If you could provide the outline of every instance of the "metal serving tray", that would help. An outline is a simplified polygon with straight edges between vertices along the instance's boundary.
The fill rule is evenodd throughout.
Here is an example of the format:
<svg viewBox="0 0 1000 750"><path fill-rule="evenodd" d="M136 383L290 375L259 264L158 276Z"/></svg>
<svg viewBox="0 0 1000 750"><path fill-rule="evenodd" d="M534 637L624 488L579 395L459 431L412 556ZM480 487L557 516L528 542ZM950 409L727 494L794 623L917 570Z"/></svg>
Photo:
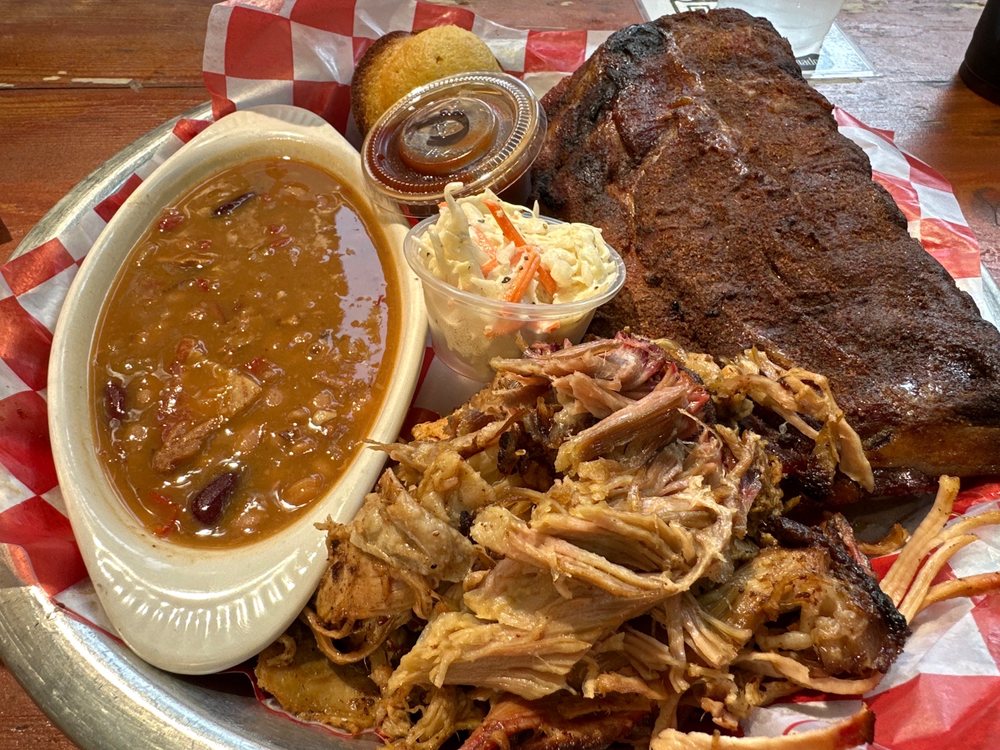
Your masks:
<svg viewBox="0 0 1000 750"><path fill-rule="evenodd" d="M278 715L248 693L247 679L239 675L189 679L161 671L143 662L121 643L71 615L51 602L43 590L29 584L19 576L17 550L0 544L0 657L41 708L75 743L88 750L144 747L168 750L229 749L363 750L380 744L373 738L349 738ZM13 255L19 255L58 235L118 188L123 181L148 160L168 138L176 121L182 118L209 119L212 110L206 103L154 129L98 168L57 203L25 237ZM996 324L1000 319L1000 289L984 269L981 305L984 316ZM896 510L913 526L927 509L925 499ZM857 517L852 520L861 527L881 526L885 519Z"/></svg>

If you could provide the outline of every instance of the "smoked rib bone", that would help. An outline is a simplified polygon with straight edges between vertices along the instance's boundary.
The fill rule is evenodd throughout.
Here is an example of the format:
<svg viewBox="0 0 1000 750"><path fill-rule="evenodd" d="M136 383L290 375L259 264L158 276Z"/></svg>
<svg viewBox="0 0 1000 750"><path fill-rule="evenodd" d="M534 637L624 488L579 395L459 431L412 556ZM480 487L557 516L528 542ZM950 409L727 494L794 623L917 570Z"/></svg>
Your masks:
<svg viewBox="0 0 1000 750"><path fill-rule="evenodd" d="M870 164L860 148L838 133L829 102L804 81L787 44L767 22L733 9L668 16L616 32L574 75L564 80L543 99L550 124L545 145L533 169L534 191L545 211L559 218L595 223L624 258L629 272L625 290L598 314L591 330L603 336L626 327L646 337L669 337L690 348L729 357L755 345L775 360L825 374L876 470L876 495L926 489L925 479L943 473L964 476L1000 473L1000 333L981 318L971 298L958 290L947 272L908 235L904 218L888 194L871 179ZM858 499L861 489L810 464L811 442L775 433L773 442L802 490L829 501Z"/></svg>

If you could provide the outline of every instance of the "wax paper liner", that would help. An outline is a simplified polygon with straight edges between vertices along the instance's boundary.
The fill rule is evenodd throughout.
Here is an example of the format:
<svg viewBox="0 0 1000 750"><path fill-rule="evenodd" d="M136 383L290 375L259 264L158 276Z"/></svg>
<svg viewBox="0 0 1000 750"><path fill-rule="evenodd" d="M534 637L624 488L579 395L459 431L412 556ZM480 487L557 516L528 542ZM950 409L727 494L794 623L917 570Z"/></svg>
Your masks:
<svg viewBox="0 0 1000 750"><path fill-rule="evenodd" d="M235 109L268 103L296 104L320 114L357 143L349 115L349 83L355 62L374 39L391 29L415 30L450 22L472 30L486 40L507 72L525 78L539 93L580 64L608 35L608 30L516 30L497 25L465 8L383 0L299 0L292 2L224 3L212 8L204 56L205 80L217 118ZM21 579L40 587L71 612L111 631L90 585L69 524L55 474L46 421L46 375L53 330L63 299L79 265L107 222L143 178L209 123L182 119L164 145L111 196L94 207L83 207L72 227L0 267L0 544L13 545ZM1000 727L1000 597L991 595L936 604L918 617L904 653L877 689L863 699L877 712L875 749L904 750L960 746L972 750L994 746ZM861 145L871 160L874 178L890 192L908 219L910 232L947 268L960 286L979 298L982 293L978 245L947 182L930 167L896 147L890 132L870 127L840 109L834 112L842 133ZM859 699L821 700L807 694L790 703L757 711L744 727L748 733L774 735L803 729L857 709ZM446 412L475 389L430 356L411 417ZM988 528L977 533L982 539L957 553L942 578L1000 569L1000 529ZM962 490L960 511L974 514L1000 505L1000 484L983 484Z"/></svg>

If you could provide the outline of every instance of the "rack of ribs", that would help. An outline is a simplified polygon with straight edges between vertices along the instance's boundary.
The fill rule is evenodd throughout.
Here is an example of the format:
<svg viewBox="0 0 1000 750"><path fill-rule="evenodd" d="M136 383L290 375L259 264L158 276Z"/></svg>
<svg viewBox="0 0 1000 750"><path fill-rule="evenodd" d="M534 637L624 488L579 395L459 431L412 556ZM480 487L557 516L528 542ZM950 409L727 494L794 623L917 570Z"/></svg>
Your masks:
<svg viewBox="0 0 1000 750"><path fill-rule="evenodd" d="M560 82L542 101L550 122L545 145L533 168L534 194L546 212L559 218L596 224L626 260L628 279L624 292L598 313L591 331L604 336L625 328L648 337L669 337L681 345L725 357L756 346L774 360L826 374L876 473L873 494L818 464L811 455L812 443L780 425L755 416L784 463L793 489L828 504L925 491L941 473L963 476L1000 474L1000 333L981 317L972 299L958 289L946 271L907 232L906 221L888 194L872 180L869 161L859 147L838 133L831 104L803 79L788 45L767 22L735 9L673 15L618 31L574 74Z"/></svg>

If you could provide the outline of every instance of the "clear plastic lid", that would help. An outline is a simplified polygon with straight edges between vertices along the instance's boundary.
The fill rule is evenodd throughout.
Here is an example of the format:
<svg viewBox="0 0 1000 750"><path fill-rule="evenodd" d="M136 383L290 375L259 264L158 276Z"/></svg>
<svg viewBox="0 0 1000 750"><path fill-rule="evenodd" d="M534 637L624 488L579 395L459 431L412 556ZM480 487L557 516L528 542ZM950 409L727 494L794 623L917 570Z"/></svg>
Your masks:
<svg viewBox="0 0 1000 750"><path fill-rule="evenodd" d="M436 214L447 184L458 181L465 185L458 195L475 194L489 188L500 194L525 174L540 150L546 127L545 115L537 99L525 83L503 73L478 72L453 75L416 88L383 114L366 136L362 149L362 161L368 187L376 201L410 216L421 217Z"/></svg>

